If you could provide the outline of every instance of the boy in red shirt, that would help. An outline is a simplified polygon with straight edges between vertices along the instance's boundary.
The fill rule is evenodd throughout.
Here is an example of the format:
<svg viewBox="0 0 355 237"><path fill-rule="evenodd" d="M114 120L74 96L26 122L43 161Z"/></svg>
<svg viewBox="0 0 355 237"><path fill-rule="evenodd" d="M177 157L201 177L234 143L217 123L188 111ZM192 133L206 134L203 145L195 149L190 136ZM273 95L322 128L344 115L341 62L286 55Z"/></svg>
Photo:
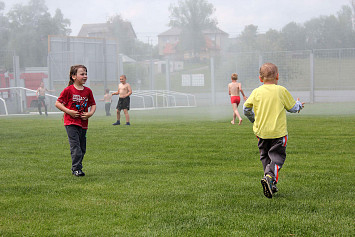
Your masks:
<svg viewBox="0 0 355 237"><path fill-rule="evenodd" d="M82 170L82 163L86 150L86 134L88 127L88 119L95 113L96 105L91 89L84 86L87 80L87 68L83 65L76 65L71 67L70 72L70 80L68 86L61 93L55 104L58 109L64 112L64 125L66 129L70 146L72 161L72 174L76 176L84 176L85 174ZM87 109L91 107L89 112Z"/></svg>

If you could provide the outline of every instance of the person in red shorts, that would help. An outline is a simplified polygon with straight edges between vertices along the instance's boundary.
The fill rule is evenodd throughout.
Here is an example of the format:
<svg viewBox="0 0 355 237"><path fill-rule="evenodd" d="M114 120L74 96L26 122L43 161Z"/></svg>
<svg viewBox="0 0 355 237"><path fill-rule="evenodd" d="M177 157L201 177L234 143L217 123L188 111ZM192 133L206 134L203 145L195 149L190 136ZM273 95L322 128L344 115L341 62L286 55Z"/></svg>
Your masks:
<svg viewBox="0 0 355 237"><path fill-rule="evenodd" d="M241 83L237 82L238 78L238 75L235 73L234 72L231 76L231 78L232 82L228 84L228 89L231 100L231 102L233 109L233 119L231 122L231 124L235 124L236 117L238 117L239 121L239 123L237 124L241 125L242 121L242 119L237 109L240 102L240 94L241 92L245 101L247 98L244 93L241 86Z"/></svg>

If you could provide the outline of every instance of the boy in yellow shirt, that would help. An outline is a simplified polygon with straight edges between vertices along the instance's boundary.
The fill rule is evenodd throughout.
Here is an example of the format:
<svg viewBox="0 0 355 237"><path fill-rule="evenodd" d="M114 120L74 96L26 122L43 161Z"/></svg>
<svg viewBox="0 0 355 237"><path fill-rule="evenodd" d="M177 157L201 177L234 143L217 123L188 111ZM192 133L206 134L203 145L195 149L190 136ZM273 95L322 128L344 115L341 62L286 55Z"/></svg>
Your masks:
<svg viewBox="0 0 355 237"><path fill-rule="evenodd" d="M279 176L279 171L285 162L286 156L286 149L288 137L286 115L286 111L293 113L298 112L304 107L304 103L300 102L298 98L296 102L287 89L277 84L279 78L278 69L273 63L266 63L261 66L259 78L263 85L253 90L253 91L245 103L243 108L244 114L253 124L253 130L258 139L258 145L260 153L260 159L263 165L264 171L264 176L261 181L265 197L272 198L273 193L277 192L278 190L276 186Z"/></svg>

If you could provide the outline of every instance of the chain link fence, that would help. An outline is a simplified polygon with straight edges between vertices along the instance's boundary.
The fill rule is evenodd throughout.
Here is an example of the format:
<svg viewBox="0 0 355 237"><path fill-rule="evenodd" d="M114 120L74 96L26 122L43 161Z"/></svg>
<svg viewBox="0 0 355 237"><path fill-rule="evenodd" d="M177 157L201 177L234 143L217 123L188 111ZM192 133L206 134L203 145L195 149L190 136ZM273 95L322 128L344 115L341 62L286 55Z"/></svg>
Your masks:
<svg viewBox="0 0 355 237"><path fill-rule="evenodd" d="M134 92L139 94L138 103L150 91L164 95L170 91L189 94L193 95L197 105L213 105L226 104L230 101L227 88L232 73L237 73L245 94L249 95L253 89L261 85L258 78L260 66L266 62L272 62L278 66L280 78L279 85L285 86L295 98L300 97L302 101L310 103L349 102L355 102L355 82L353 78L355 74L355 49L333 49L297 51L228 53L202 61L165 59L161 60L155 59L139 60L148 56L139 56L129 57L118 54L116 42L102 39L70 37L52 37L48 57L48 74L49 88L54 89L57 96L69 82L69 66L76 64L83 64L87 66L89 79L87 84L93 91L96 99L102 99L106 87L112 91L117 90L120 75L125 74ZM16 86L8 75L16 75L20 82L18 59L12 51L0 51L0 70L1 87ZM186 101L185 94L181 99ZM169 95L162 98L170 98ZM114 98L114 104L118 98ZM147 101L153 101L149 97ZM168 99L165 103L171 103Z"/></svg>

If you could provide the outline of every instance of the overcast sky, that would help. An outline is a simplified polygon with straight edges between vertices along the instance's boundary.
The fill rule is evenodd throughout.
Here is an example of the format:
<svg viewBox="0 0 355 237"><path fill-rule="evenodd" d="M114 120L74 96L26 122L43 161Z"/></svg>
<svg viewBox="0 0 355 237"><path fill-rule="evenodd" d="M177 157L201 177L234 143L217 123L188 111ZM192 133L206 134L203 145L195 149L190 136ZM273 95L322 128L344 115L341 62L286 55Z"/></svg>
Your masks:
<svg viewBox="0 0 355 237"><path fill-rule="evenodd" d="M289 22L303 23L313 18L321 16L336 15L343 5L350 5L351 0L208 0L216 9L214 16L218 22L218 27L224 31L230 34L230 37L234 37L241 33L246 25L255 24L258 28L259 32L265 32L271 29L279 30ZM54 16L55 9L60 8L65 17L71 20L72 35L77 36L82 24L97 23L104 23L111 15L120 14L126 20L130 21L139 39L147 43L153 40L153 44L157 44L157 35L169 29L168 25L169 19L169 6L172 4L177 5L178 0L45 0L50 13ZM27 5L30 0L0 0L6 4L5 13L15 4L19 3Z"/></svg>

